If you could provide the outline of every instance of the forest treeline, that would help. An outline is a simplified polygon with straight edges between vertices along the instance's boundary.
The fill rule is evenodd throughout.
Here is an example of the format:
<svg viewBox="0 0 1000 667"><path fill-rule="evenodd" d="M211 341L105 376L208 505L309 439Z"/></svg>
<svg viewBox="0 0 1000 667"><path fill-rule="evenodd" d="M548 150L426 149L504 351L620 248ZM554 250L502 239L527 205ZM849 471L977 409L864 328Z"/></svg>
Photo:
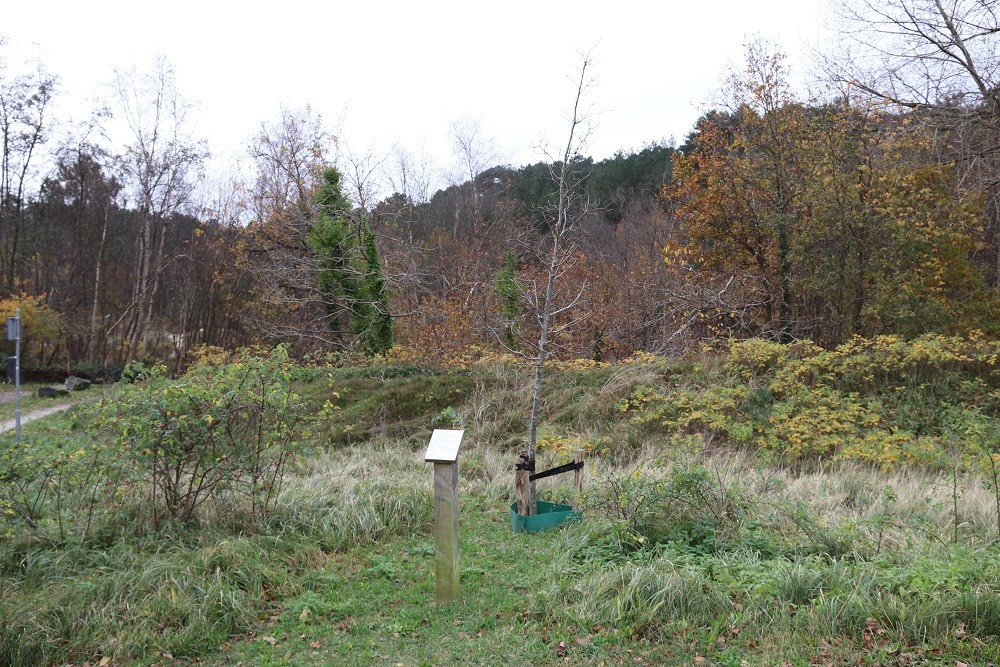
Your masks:
<svg viewBox="0 0 1000 667"><path fill-rule="evenodd" d="M286 341L295 353L343 351L445 360L491 351L529 351L540 322L530 296L547 272L543 254L560 205L553 161L518 167L497 164L477 124L461 121L452 127L459 176L448 186L431 193L431 167L407 152L350 154L310 109L282 110L274 121L262 123L231 180L209 187L202 174L209 154L165 60L146 71L116 72L111 112L64 132L56 146L51 106L59 92L58 77L39 66L17 69L0 54L0 308L23 308L28 351L38 365L114 366L136 359L168 359L180 366L197 346L237 347ZM795 93L781 52L760 41L747 45L744 65L729 72L717 100L680 145L660 141L601 160L574 161L571 252L558 268L557 297L574 307L560 311L554 330L557 355L611 360L642 351L670 354L711 339L763 337L785 342L805 338L830 347L858 335L996 332L1000 268L1000 62L995 2L960 1L947 7L922 0L843 4L845 20L879 27L882 37L855 44L871 57L829 56L822 96ZM113 122L124 129L120 146L108 141L103 129Z"/></svg>

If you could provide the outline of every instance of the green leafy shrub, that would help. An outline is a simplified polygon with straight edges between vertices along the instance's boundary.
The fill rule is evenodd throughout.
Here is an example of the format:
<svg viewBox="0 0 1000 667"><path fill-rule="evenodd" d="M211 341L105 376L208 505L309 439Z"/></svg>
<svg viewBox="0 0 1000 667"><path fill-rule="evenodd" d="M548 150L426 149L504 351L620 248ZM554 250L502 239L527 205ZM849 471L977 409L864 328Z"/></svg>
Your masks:
<svg viewBox="0 0 1000 667"><path fill-rule="evenodd" d="M128 461L133 472L130 482L149 491L148 508L153 527L167 520L184 524L194 519L197 508L208 499L227 491L248 499L255 518L264 516L280 489L284 467L293 453L292 445L303 422L300 402L290 387L292 367L282 347L265 356L247 354L232 363L221 365L197 364L178 380L168 380L159 368L148 372L146 382L126 387L98 408L97 427L113 437L120 454Z"/></svg>
<svg viewBox="0 0 1000 667"><path fill-rule="evenodd" d="M750 514L738 489L717 478L703 465L677 465L667 468L657 468L609 475L588 498L587 511L610 521L612 529L608 534L621 554L626 555L668 542L681 545L695 552L711 553L746 536L748 530L754 533L753 542L765 543L755 526L743 525Z"/></svg>
<svg viewBox="0 0 1000 667"><path fill-rule="evenodd" d="M5 446L0 454L0 513L9 527L5 536L11 539L16 528L26 528L35 538L52 545L66 537L67 529L63 522L65 516L75 516L79 522L88 525L94 516L91 507L78 507L79 494L74 493L81 478L100 477L101 467L93 450L61 445L43 438L30 438L23 447ZM53 506L54 497L61 501Z"/></svg>
<svg viewBox="0 0 1000 667"><path fill-rule="evenodd" d="M54 545L70 538L97 537L109 530L109 536L133 529L159 528L164 522L183 524L195 521L198 508L211 498L225 494L246 505L252 523L260 523L273 505L304 421L301 401L291 390L292 365L281 347L266 355L244 354L233 362L220 365L198 364L177 380L166 379L163 367L128 366L125 376L133 384L121 384L98 404L79 408L73 418L89 426L55 438L33 434L20 448L5 447L0 454L0 514L12 530L25 528L39 540Z"/></svg>

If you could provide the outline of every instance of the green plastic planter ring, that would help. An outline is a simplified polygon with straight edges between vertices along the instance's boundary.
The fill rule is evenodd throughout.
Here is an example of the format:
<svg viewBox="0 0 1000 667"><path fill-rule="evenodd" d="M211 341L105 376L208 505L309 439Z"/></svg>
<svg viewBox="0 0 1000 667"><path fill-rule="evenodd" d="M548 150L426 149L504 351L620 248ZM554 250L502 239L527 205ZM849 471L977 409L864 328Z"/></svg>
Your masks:
<svg viewBox="0 0 1000 667"><path fill-rule="evenodd" d="M528 516L517 514L517 503L511 504L510 511L512 530L516 532L527 532L532 533L554 528L568 521L578 521L582 519L582 515L574 510L568 505L538 501L537 506L538 514Z"/></svg>

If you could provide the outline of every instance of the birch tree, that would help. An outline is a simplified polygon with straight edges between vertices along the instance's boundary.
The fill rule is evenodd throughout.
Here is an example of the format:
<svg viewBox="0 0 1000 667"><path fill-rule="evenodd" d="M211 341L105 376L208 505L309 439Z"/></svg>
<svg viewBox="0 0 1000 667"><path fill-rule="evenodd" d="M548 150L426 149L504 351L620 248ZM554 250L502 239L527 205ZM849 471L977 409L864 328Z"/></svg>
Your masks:
<svg viewBox="0 0 1000 667"><path fill-rule="evenodd" d="M159 57L149 72L116 72L115 89L120 114L128 129L130 141L121 160L123 185L140 218L132 298L126 317L127 360L135 358L150 327L165 265L165 247L171 217L184 211L191 203L195 185L208 154L206 142L194 138L190 117L194 106L179 93L173 69L164 57Z"/></svg>
<svg viewBox="0 0 1000 667"><path fill-rule="evenodd" d="M477 178L500 159L493 139L484 134L479 118L464 118L452 123L451 132L454 153L458 162L457 175L453 180L459 186L464 179L471 185L471 202L468 213L471 217L463 220L464 209L460 206L456 206L453 230L453 235L457 238L462 231L474 230L482 215L480 185Z"/></svg>
<svg viewBox="0 0 1000 667"><path fill-rule="evenodd" d="M50 129L49 107L58 80L37 62L29 73L8 76L6 62L0 57L0 235L3 241L0 251L0 266L7 289L15 289L27 207L27 190L34 175L33 171L42 146L46 140Z"/></svg>

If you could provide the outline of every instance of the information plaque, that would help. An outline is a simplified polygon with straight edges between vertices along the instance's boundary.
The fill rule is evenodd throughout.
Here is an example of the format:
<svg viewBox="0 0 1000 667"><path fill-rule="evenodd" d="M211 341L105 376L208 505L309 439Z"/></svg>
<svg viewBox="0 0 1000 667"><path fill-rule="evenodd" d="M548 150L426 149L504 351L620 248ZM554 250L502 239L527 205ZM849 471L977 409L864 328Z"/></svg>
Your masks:
<svg viewBox="0 0 1000 667"><path fill-rule="evenodd" d="M444 463L451 463L457 461L460 444L465 430L434 429L430 442L425 455L425 461L429 462Z"/></svg>

